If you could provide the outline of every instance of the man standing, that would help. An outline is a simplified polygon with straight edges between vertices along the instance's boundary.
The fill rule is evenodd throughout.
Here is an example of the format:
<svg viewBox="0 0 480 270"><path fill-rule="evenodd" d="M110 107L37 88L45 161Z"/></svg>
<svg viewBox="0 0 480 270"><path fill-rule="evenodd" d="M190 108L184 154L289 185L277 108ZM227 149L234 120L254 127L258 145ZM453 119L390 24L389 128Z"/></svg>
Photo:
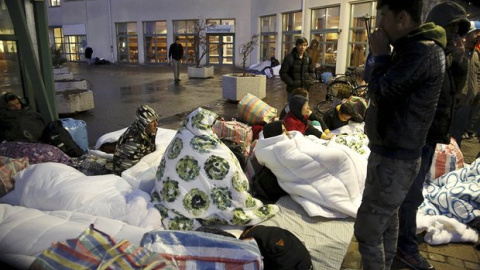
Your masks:
<svg viewBox="0 0 480 270"><path fill-rule="evenodd" d="M287 84L287 103L291 99L293 90L297 88L303 88L308 91L313 83L312 78L314 71L313 65L310 59L306 50L308 46L308 42L306 38L297 38L295 48L292 49L291 53L286 56L283 61L279 73L282 81Z"/></svg>
<svg viewBox="0 0 480 270"><path fill-rule="evenodd" d="M367 176L362 202L357 214L354 229L355 235L358 241L364 270L389 270L396 252L399 225L398 210L419 170L422 148L426 141L427 133L433 120L443 81L445 70L445 60L444 49L446 45L445 31L432 23L421 24L422 0L379 0L376 5L380 12L379 28L371 34L370 47L375 58L369 83L370 105L366 113L365 130L370 142L371 153L368 159ZM391 54L390 43L394 47Z"/></svg>
<svg viewBox="0 0 480 270"><path fill-rule="evenodd" d="M466 83L460 93L457 94L456 99L456 109L451 131L452 135L455 139L459 147L461 146L462 138L468 127L472 105L475 97L479 91L478 76L480 68L480 57L479 52L474 49L479 40L480 28L480 21L471 21L470 29L464 39L465 52L468 68Z"/></svg>
<svg viewBox="0 0 480 270"><path fill-rule="evenodd" d="M171 64L173 63L174 72L174 76L175 82L181 81L180 80L180 65L182 57L184 52L183 47L180 43L180 38L176 36L175 41L175 42L170 45L169 50L169 63Z"/></svg>
<svg viewBox="0 0 480 270"><path fill-rule="evenodd" d="M467 62L464 58L464 54L465 50L461 38L466 34L470 27L470 23L467 18L467 14L464 8L454 2L443 2L433 7L427 17L425 22L432 22L445 29L447 40L447 46L445 50L446 62L446 70L442 88L440 95L433 122L429 130L426 143L422 150L421 168L399 210L399 232L397 256L400 260L414 269L421 270L431 270L435 268L419 253L418 244L416 234L416 216L418 208L424 200L422 192L424 182L426 175L430 168L437 143L450 144L450 133L449 133L454 111L454 99L456 94L461 91L466 80Z"/></svg>

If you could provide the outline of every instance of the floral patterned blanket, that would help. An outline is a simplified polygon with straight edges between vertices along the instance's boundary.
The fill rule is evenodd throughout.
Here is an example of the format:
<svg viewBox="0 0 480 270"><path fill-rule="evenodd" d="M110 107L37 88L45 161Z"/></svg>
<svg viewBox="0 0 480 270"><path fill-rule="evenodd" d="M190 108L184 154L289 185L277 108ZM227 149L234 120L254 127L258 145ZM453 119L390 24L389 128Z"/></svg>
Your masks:
<svg viewBox="0 0 480 270"><path fill-rule="evenodd" d="M279 211L277 205L264 205L249 194L249 183L237 159L227 146L219 140L213 131L212 127L218 115L204 108L198 108L187 116L182 125L170 143L161 161L157 171L157 181L152 194L152 199L162 214L163 222L166 229L192 230L203 225L214 224L253 225L267 219Z"/></svg>

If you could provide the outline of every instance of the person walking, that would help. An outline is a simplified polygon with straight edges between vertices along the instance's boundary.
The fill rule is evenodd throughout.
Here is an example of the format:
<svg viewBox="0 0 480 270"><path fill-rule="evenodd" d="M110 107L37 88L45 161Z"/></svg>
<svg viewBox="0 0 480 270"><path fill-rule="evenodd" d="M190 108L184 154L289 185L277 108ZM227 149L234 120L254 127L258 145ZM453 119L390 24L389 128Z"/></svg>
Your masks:
<svg viewBox="0 0 480 270"><path fill-rule="evenodd" d="M297 88L303 88L308 91L313 83L312 79L314 72L313 64L308 55L306 51L308 46L308 42L306 38L302 37L297 39L295 47L292 49L291 53L284 57L279 73L282 81L286 83L287 87L287 103L291 99L293 90Z"/></svg>
<svg viewBox="0 0 480 270"><path fill-rule="evenodd" d="M175 42L170 45L169 50L169 63L172 64L173 62L174 76L175 82L181 81L180 80L180 68L181 60L183 56L184 52L183 46L180 43L180 39L178 36L175 38Z"/></svg>
<svg viewBox="0 0 480 270"><path fill-rule="evenodd" d="M421 24L421 16L423 5L423 0L379 0L376 5L380 13L379 28L371 33L369 41L374 58L369 85L370 105L367 110L365 122L365 131L369 139L370 154L368 159L367 174L363 196L354 226L354 232L358 242L364 270L381 270L390 269L396 252L399 226L398 210L420 168L421 152L426 140L427 134L433 120L443 81L445 70L445 58L446 34L442 28L432 23ZM394 46L391 53L390 45Z"/></svg>
<svg viewBox="0 0 480 270"><path fill-rule="evenodd" d="M444 79L440 96L433 121L428 133L425 145L422 150L421 163L420 170L399 210L399 235L397 247L397 258L404 263L414 269L421 270L431 270L435 268L420 254L417 240L416 231L417 227L416 218L418 208L424 200L422 192L425 178L431 166L437 142L445 145L450 143L450 135L449 131L451 124L453 115L455 94L462 90L466 80L467 66L467 60L464 61L464 54L465 50L461 38L465 36L470 27L470 23L467 18L467 14L464 8L454 2L443 2L433 7L428 14L425 22L432 22L445 29L447 40L447 46L445 50L446 60L446 69Z"/></svg>

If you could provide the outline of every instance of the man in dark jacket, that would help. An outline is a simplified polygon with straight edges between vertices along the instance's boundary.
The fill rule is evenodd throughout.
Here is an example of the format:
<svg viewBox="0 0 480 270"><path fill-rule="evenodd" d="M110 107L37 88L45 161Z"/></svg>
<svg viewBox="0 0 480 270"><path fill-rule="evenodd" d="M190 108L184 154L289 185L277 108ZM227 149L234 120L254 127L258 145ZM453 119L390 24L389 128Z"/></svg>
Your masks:
<svg viewBox="0 0 480 270"><path fill-rule="evenodd" d="M443 84L435 114L433 121L427 136L427 141L422 150L422 157L420 170L399 210L399 234L397 256L401 261L415 269L424 270L435 269L419 252L418 244L416 234L416 217L418 208L424 200L422 192L425 178L431 166L435 148L437 143L450 144L450 135L449 131L451 126L454 109L454 98L457 93L462 90L466 80L467 68L467 62L464 58L464 48L461 39L467 32L470 26L466 11L459 5L453 2L442 2L434 7L429 13L425 22L432 22L446 30L447 46L445 50L446 60L446 69Z"/></svg>
<svg viewBox="0 0 480 270"><path fill-rule="evenodd" d="M181 60L183 56L184 51L183 47L180 43L180 41L179 37L175 37L175 42L170 45L169 50L169 63L171 64L173 63L174 72L174 76L175 82L181 81L180 80L180 66Z"/></svg>
<svg viewBox="0 0 480 270"><path fill-rule="evenodd" d="M426 141L427 134L433 120L443 81L445 70L445 54L446 38L445 31L432 23L421 24L422 0L379 0L376 5L380 12L379 28L372 33L370 39L370 47L375 58L369 83L370 105L366 112L365 131L369 139L371 152L368 159L367 176L361 205L358 211L354 229L355 235L358 241L364 270L379 270L390 269L396 251L399 225L398 210L419 170L422 148ZM391 54L390 45L394 46Z"/></svg>
<svg viewBox="0 0 480 270"><path fill-rule="evenodd" d="M308 43L307 38L297 38L295 48L293 48L290 54L285 57L282 63L279 73L282 80L284 82L287 84L287 103L292 96L293 90L297 88L303 88L309 90L312 84L313 84L312 79L314 72L313 64L310 60L307 51Z"/></svg>

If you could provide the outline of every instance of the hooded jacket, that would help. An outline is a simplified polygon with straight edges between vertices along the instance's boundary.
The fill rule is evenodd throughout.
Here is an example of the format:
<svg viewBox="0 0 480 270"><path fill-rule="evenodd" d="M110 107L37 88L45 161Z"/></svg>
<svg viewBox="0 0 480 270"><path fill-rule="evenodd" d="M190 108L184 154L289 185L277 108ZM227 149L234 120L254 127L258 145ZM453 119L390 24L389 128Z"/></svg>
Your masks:
<svg viewBox="0 0 480 270"><path fill-rule="evenodd" d="M427 133L432 123L441 89L445 71L445 58L444 49L446 45L446 35L444 29L431 23L426 23L413 30L408 34L394 42L392 55L384 55L376 56L369 85L370 105L366 112L365 131L369 138L371 151L390 158L407 160L419 158L421 154L421 150L426 141Z"/></svg>
<svg viewBox="0 0 480 270"><path fill-rule="evenodd" d="M307 52L305 52L302 58L300 58L296 47L292 49L290 54L285 57L282 63L281 68L279 72L281 79L287 86L287 92L292 92L294 89L302 87L308 90L313 83L309 74L313 74L314 70L312 61L311 61Z"/></svg>
<svg viewBox="0 0 480 270"><path fill-rule="evenodd" d="M442 87L434 119L427 137L427 142L432 143L450 144L450 136L449 131L451 126L455 104L455 95L462 91L464 85L465 85L468 68L467 61L458 62L454 61L450 51L446 48L445 52L446 58L446 70ZM443 27L453 23L459 23L458 33L461 37L469 31L470 25L466 11L459 5L453 2L444 2L436 5L429 13L425 22L431 22ZM448 42L454 42L446 40Z"/></svg>
<svg viewBox="0 0 480 270"><path fill-rule="evenodd" d="M146 132L146 128L149 123L158 119L158 115L153 110L153 109L146 105L142 105L137 110L136 115L136 119L122 135L119 139L117 143L113 159L113 172L120 176L122 172L139 162L141 158L150 153L154 152L156 148L155 143L155 138L156 134L149 134Z"/></svg>

